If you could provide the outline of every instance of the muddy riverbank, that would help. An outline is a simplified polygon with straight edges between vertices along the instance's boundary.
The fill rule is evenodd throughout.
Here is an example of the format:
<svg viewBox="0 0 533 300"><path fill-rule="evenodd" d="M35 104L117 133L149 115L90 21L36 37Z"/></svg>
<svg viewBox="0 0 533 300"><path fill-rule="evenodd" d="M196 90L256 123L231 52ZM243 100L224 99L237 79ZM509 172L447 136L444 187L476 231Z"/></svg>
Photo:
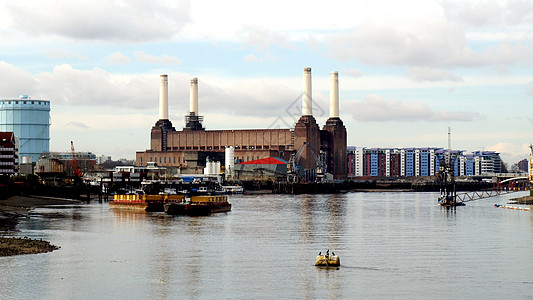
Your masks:
<svg viewBox="0 0 533 300"><path fill-rule="evenodd" d="M15 196L4 200L0 200L0 234L15 231L20 218L29 218L29 212L36 207L40 207L58 205L64 205L82 203L76 200L47 197L19 196ZM0 256L7 256L25 254L33 254L50 252L59 248L47 241L37 240L27 238L5 237L0 237Z"/></svg>

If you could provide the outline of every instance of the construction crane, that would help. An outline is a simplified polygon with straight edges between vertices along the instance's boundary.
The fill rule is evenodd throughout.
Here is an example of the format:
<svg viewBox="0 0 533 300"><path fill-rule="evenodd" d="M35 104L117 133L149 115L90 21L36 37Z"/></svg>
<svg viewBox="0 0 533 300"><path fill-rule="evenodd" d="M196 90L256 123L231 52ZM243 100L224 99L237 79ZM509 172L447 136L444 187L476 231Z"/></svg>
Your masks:
<svg viewBox="0 0 533 300"><path fill-rule="evenodd" d="M308 147L315 161L316 165L316 171L317 181L322 181L325 175L325 167L322 159L315 153L311 147L309 147L308 143L304 142L301 148L294 154L292 154L287 167L287 176L289 182L294 182L298 178L299 170L300 172L299 162L302 156L303 151Z"/></svg>
<svg viewBox="0 0 533 300"><path fill-rule="evenodd" d="M75 156L75 150L74 145L72 140L71 142L72 160L73 169L73 173L75 177L81 177L82 174L77 166L77 162Z"/></svg>
<svg viewBox="0 0 533 300"><path fill-rule="evenodd" d="M299 162L301 158L303 152L307 146L307 142L304 142L302 146L296 153L292 154L290 159L287 165L287 181L290 182L296 182L298 178L299 172Z"/></svg>
<svg viewBox="0 0 533 300"><path fill-rule="evenodd" d="M323 181L325 174L325 167L323 161L312 149L313 148L309 148L315 160L316 164L316 181L321 182Z"/></svg>

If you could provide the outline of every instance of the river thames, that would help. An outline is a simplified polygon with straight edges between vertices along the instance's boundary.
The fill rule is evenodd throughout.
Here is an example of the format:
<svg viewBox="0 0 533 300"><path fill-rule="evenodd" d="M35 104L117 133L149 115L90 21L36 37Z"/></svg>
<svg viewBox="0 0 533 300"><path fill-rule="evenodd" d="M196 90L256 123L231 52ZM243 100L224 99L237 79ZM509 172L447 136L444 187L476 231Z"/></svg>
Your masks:
<svg viewBox="0 0 533 300"><path fill-rule="evenodd" d="M44 254L0 257L2 299L357 299L517 299L533 297L533 212L494 208L494 203L505 204L509 198L526 195L519 193L471 202L454 210L437 207L437 193L385 192L334 194L332 195L255 195L231 196L232 212L200 217L168 216L163 213L138 213L110 209L108 205L99 203L34 209L29 218L20 220L18 231L2 235L25 236L49 241L62 249ZM318 268L313 265L317 253L329 249L341 257L341 267L334 269Z"/></svg>

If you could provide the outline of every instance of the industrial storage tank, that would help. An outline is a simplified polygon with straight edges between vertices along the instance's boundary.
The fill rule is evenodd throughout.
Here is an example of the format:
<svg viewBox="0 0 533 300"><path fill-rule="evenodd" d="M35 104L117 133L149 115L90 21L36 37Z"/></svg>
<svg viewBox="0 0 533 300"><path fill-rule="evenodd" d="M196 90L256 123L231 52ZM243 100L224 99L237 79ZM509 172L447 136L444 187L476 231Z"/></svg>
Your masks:
<svg viewBox="0 0 533 300"><path fill-rule="evenodd" d="M234 173L234 150L235 152L233 145L229 147L225 148L225 174L226 180L230 180L233 179Z"/></svg>
<svg viewBox="0 0 533 300"><path fill-rule="evenodd" d="M0 99L0 132L13 132L15 137L19 139L18 149L19 151L19 157L31 156L33 161L37 161L43 153L49 152L50 130L50 101L46 100L36 100L26 95L22 95L16 99Z"/></svg>

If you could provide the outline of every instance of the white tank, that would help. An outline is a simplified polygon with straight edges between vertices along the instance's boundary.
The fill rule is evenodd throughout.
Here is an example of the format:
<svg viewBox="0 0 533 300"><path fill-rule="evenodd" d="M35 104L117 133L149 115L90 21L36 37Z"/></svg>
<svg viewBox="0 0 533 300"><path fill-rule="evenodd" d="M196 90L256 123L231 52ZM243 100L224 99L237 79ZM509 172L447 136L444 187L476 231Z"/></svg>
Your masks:
<svg viewBox="0 0 533 300"><path fill-rule="evenodd" d="M220 160L219 162L218 160L216 163L215 161L213 172L214 175L216 175L220 174L221 164Z"/></svg>
<svg viewBox="0 0 533 300"><path fill-rule="evenodd" d="M208 175L211 174L211 164L212 162L208 160L207 162L206 160L206 167L204 169L204 175Z"/></svg>
<svg viewBox="0 0 533 300"><path fill-rule="evenodd" d="M32 162L32 156L22 156L22 164L31 164Z"/></svg>
<svg viewBox="0 0 533 300"><path fill-rule="evenodd" d="M229 179L233 179L234 173L234 148L231 146L225 149L225 175L227 180Z"/></svg>

